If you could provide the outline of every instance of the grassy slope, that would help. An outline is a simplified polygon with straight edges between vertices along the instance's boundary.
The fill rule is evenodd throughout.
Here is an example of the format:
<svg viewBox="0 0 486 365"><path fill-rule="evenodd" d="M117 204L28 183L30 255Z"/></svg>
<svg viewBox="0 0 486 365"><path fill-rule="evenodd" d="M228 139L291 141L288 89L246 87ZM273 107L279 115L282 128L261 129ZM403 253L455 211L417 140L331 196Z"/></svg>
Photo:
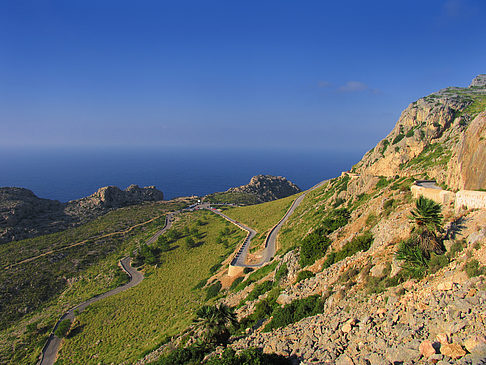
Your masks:
<svg viewBox="0 0 486 365"><path fill-rule="evenodd" d="M298 195L293 195L282 199L251 206L232 208L225 210L225 214L234 219L256 230L257 234L256 238L252 241L252 247L256 247L264 241L269 231L275 224L279 222Z"/></svg>
<svg viewBox="0 0 486 365"><path fill-rule="evenodd" d="M2 324L0 332L0 363L23 364L36 362L41 349L57 318L67 309L84 300L118 286L127 279L117 265L118 260L129 252L131 247L148 237L162 225L162 221L155 221L128 234L114 236L107 240L90 242L85 245L63 251L61 255L57 254L49 255L11 269L0 271L0 288L8 293L15 293L14 300L9 302L2 294L0 319ZM20 257L25 257L25 252L44 252L50 249L50 243L62 242L66 245L77 242L86 237L97 236L108 231L114 232L115 227L109 228L114 221L118 222L116 229L131 224L136 224L175 208L174 204L165 202L159 204L136 206L114 211L86 225L67 231L0 246L3 256L4 264L15 261L15 253ZM62 284L55 290L49 286L36 285L35 280L42 280L44 274ZM10 312L19 308L28 308L29 312L13 322ZM32 303L21 301L25 298L37 297L40 301ZM65 278L73 278L66 285Z"/></svg>
<svg viewBox="0 0 486 365"><path fill-rule="evenodd" d="M176 334L189 325L194 311L204 303L204 289L191 290L200 280L209 276L209 268L220 261L222 256L226 257L244 237L244 233L238 230L230 237L230 245L228 249L215 242L219 232L228 225L221 217L205 212L196 212L185 216L176 224L176 229L186 226L197 229L204 234L203 244L195 248L189 249L184 245L184 238L175 243L178 248L163 254L163 264L155 269L149 268L143 282L136 287L118 295L94 304L78 317L83 327L82 333L66 341L61 349L59 364L119 363L124 360L131 361L138 359L145 351L153 348L167 336ZM203 219L208 223L201 226L195 224L196 219Z"/></svg>

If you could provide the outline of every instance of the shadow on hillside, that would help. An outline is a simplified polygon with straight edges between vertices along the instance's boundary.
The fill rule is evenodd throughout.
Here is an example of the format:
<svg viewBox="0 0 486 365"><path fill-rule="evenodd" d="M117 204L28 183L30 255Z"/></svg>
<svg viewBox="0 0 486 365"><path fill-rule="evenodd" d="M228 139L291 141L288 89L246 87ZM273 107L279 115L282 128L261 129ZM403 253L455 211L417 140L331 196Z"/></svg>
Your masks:
<svg viewBox="0 0 486 365"><path fill-rule="evenodd" d="M451 222L449 226L446 229L445 235L445 239L455 239L457 234L461 232L465 227L464 225L465 219L461 217Z"/></svg>
<svg viewBox="0 0 486 365"><path fill-rule="evenodd" d="M83 332L85 326L84 324L82 325L78 325L73 328L69 333L67 337L68 338L72 338L78 335Z"/></svg>

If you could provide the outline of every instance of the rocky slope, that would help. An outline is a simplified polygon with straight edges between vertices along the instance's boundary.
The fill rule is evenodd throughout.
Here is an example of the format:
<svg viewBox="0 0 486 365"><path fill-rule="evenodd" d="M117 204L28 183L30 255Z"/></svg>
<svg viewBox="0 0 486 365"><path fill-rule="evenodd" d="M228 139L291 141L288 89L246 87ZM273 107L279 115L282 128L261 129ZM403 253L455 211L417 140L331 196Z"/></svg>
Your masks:
<svg viewBox="0 0 486 365"><path fill-rule="evenodd" d="M258 347L266 353L276 353L292 358L296 364L344 364L348 365L417 364L486 364L486 210L455 210L443 206L444 230L440 235L447 252L427 259L423 267L424 273L414 278L395 255L401 243L410 237L413 225L409 217L415 203L409 189L415 179L423 177L434 178L454 189L485 189L485 175L486 75L479 75L468 88L448 88L412 103L402 114L397 124L390 134L356 164L352 172L331 180L323 186L309 193L282 229L278 239L281 248L275 258L277 265L258 281L248 280L253 273L243 274L243 282L224 292L219 301L235 308L239 320L250 325L231 340L229 346L236 350ZM310 237L315 241L318 235L329 237L329 246L316 253L317 260L305 265L301 259L306 240ZM298 311L282 313L300 300L317 296L323 304L314 315L306 314L294 320L288 320L297 312L313 312L308 307L297 307ZM197 336L190 337L190 328L182 340L178 337L139 363L155 359L173 346L195 343ZM276 317L282 324L276 327L266 328ZM363 246L362 237L372 237ZM220 347L210 357L222 352ZM341 221L333 220L337 215Z"/></svg>
<svg viewBox="0 0 486 365"><path fill-rule="evenodd" d="M477 172L482 168L481 162L486 160L485 120L486 116L483 112L486 107L486 75L478 75L468 88L450 87L439 91L410 104L402 113L396 125L386 138L379 142L376 147L369 151L358 164L354 166L353 173L388 176L411 176L420 174L424 177L433 178L455 190L464 189L486 189L486 178L482 175L477 176Z"/></svg>
<svg viewBox="0 0 486 365"><path fill-rule="evenodd" d="M111 210L125 206L142 203L148 201L156 201L163 200L163 193L152 186L141 188L136 185L131 185L124 191L114 186L103 187L93 194L87 197L65 203L53 200L39 198L32 191L23 188L7 187L0 188L0 243L8 242L33 237L38 235L56 232L79 225L106 213Z"/></svg>

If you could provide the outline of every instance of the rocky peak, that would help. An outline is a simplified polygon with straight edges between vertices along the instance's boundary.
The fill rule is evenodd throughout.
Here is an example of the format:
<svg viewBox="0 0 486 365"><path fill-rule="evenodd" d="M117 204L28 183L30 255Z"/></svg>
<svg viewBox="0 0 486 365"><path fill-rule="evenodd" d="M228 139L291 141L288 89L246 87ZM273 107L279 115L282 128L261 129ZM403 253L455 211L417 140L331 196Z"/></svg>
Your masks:
<svg viewBox="0 0 486 365"><path fill-rule="evenodd" d="M480 74L473 79L469 87L486 87L486 74Z"/></svg>
<svg viewBox="0 0 486 365"><path fill-rule="evenodd" d="M257 175L252 177L249 184L229 189L228 192L237 192L248 193L256 195L263 201L269 201L283 198L297 193L301 191L301 189L293 183L282 176L262 175Z"/></svg>
<svg viewBox="0 0 486 365"><path fill-rule="evenodd" d="M481 124L480 113L486 108L486 75L480 75L473 80L470 88L449 87L415 101L404 110L392 131L370 151L363 158L353 169L356 173L380 176L421 176L431 178L443 183L452 182L451 188L462 188L468 185L463 176L472 176L470 172L464 173L457 170L467 166L468 171L474 171L483 168L477 164L480 159L472 151L477 150L472 145L467 148L461 145L470 126L474 124L475 136L483 130L476 125ZM479 136L465 140L480 142L484 140ZM460 167L455 158L459 153L461 158ZM483 188L482 183L473 185ZM476 162L468 161L472 157ZM458 174L463 175L459 180Z"/></svg>

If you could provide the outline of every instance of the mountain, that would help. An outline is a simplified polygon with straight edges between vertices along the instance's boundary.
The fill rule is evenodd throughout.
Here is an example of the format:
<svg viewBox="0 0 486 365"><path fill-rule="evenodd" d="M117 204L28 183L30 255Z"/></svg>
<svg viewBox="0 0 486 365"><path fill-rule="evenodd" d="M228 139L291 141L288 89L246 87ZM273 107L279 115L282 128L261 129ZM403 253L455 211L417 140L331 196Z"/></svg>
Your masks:
<svg viewBox="0 0 486 365"><path fill-rule="evenodd" d="M113 186L103 187L90 196L65 203L53 200L39 198L31 191L25 188L7 187L0 188L0 243L23 239L60 231L68 228L77 226L117 208L146 202L163 200L163 193L152 186L141 188L136 185L130 185L125 191Z"/></svg>

